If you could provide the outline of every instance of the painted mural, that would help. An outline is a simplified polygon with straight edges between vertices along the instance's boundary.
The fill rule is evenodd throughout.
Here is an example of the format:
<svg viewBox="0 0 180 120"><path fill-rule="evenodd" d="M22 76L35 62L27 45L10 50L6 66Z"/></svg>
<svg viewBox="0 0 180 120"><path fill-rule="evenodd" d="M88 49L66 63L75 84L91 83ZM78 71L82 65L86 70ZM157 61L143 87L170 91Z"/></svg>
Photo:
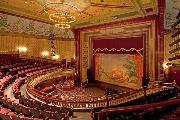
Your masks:
<svg viewBox="0 0 180 120"><path fill-rule="evenodd" d="M96 80L112 84L130 88L135 89L140 89L141 87L142 82L143 66L143 60L142 56L138 55L122 54L101 54L97 53L95 56L95 78Z"/></svg>
<svg viewBox="0 0 180 120"><path fill-rule="evenodd" d="M62 38L74 38L74 36L73 32L69 29L61 29L57 28L50 24L40 22L23 18L15 16L3 14L0 14L0 30L2 30L8 32L27 33L26 34L36 35L49 36L49 34L53 34L57 37Z"/></svg>
<svg viewBox="0 0 180 120"><path fill-rule="evenodd" d="M172 24L176 22L175 21L177 15L180 10L180 0L165 0L165 16L164 23L165 21L164 26L165 29L170 29Z"/></svg>

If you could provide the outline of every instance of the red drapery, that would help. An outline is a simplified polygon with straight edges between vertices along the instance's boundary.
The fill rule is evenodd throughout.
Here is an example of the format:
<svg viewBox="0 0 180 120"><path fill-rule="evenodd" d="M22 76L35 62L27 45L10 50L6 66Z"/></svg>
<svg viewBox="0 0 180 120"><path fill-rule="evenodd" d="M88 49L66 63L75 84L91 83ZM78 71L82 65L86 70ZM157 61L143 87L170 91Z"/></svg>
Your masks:
<svg viewBox="0 0 180 120"><path fill-rule="evenodd" d="M98 40L94 39L92 43L93 45L93 54L94 54L97 53L114 54L130 54L143 55L143 37L141 36L139 37L124 38L108 39L104 39ZM92 73L94 79L95 77L95 56L93 55L93 60ZM138 49L140 52L139 54L137 51ZM124 50L119 50L123 48L124 48ZM100 49L99 51L97 50ZM141 67L140 69L142 69Z"/></svg>
<svg viewBox="0 0 180 120"><path fill-rule="evenodd" d="M94 55L96 53L118 54L138 54L136 50L140 50L141 54L143 54L143 51L141 50L143 47L143 37L134 37L130 38L123 38L109 39L97 40L93 40L93 51ZM124 47L124 51L123 49Z"/></svg>

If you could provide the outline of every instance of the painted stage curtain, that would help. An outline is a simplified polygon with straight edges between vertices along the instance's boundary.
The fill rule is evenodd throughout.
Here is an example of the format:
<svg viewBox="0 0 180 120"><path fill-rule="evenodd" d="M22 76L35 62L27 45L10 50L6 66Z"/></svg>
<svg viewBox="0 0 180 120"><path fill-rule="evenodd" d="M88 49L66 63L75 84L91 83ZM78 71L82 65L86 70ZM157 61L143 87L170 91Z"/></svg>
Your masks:
<svg viewBox="0 0 180 120"><path fill-rule="evenodd" d="M95 56L95 79L99 81L108 83L121 86L126 87L133 89L140 89L142 84L142 80L143 70L143 61L142 56L138 55L124 54L107 54L97 53Z"/></svg>
<svg viewBox="0 0 180 120"><path fill-rule="evenodd" d="M109 40L95 40L93 41L94 55L94 70L93 68L94 76L95 80L116 85L130 88L135 89L140 89L142 85L143 66L143 54L142 56L143 50L143 41L142 37L138 37L136 38L125 38L118 40L119 39Z"/></svg>

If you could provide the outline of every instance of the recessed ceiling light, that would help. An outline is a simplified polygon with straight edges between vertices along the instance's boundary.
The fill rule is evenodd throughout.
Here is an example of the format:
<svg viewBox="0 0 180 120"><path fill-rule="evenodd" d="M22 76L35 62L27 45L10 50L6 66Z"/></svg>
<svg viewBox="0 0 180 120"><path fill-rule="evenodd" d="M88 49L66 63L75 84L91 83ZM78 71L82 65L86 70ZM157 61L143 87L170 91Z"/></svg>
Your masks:
<svg viewBox="0 0 180 120"><path fill-rule="evenodd" d="M29 2L25 1L24 3L27 4Z"/></svg>

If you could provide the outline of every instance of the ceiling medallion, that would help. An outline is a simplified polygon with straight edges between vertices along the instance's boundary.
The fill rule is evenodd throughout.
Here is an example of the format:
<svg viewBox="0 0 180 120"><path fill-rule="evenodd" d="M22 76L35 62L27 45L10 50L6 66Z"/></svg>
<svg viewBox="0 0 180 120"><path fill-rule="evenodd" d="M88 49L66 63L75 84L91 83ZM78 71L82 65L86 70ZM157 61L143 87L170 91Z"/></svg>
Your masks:
<svg viewBox="0 0 180 120"><path fill-rule="evenodd" d="M76 17L78 17L78 15L88 7L90 6L91 2L90 0L37 0L39 3L43 5L45 13L47 13L49 17L49 18L53 23L54 21L55 27L64 28L62 29L69 28L70 28L70 23L72 23L76 21Z"/></svg>

